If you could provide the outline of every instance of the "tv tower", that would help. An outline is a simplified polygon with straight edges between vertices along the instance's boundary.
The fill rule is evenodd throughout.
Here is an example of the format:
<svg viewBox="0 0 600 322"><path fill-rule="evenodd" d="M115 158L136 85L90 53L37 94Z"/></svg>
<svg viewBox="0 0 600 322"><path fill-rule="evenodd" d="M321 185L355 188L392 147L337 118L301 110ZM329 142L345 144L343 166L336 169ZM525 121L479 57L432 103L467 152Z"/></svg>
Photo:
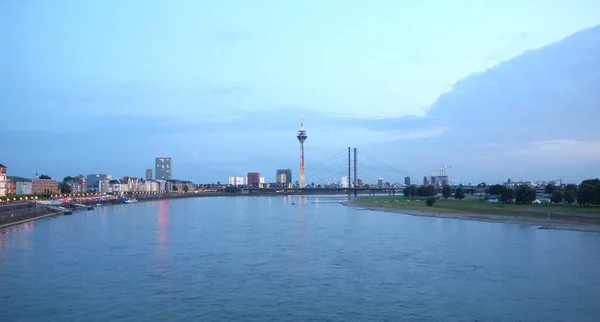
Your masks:
<svg viewBox="0 0 600 322"><path fill-rule="evenodd" d="M297 138L300 143L300 188L304 188L305 186L304 162L304 143L307 138L307 134L305 130L304 131L303 118L302 116L301 121L301 128L298 132L297 134Z"/></svg>

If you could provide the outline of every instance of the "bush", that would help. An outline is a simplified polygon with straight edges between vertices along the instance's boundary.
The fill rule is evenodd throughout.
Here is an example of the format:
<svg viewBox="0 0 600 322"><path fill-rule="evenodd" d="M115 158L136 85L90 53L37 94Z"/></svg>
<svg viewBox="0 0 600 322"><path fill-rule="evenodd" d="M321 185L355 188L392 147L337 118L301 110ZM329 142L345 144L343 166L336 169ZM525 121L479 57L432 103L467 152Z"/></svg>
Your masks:
<svg viewBox="0 0 600 322"><path fill-rule="evenodd" d="M431 207L435 203L436 199L433 197L428 197L426 200L426 205Z"/></svg>

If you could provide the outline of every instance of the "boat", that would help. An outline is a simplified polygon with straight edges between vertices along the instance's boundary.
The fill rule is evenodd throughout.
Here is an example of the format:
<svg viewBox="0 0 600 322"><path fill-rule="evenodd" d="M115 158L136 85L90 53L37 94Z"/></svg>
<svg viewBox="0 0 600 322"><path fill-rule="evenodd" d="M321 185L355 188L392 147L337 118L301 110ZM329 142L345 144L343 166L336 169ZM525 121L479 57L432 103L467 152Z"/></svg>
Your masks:
<svg viewBox="0 0 600 322"><path fill-rule="evenodd" d="M92 206L88 206L87 208L88 210L92 210L95 208Z"/></svg>
<svg viewBox="0 0 600 322"><path fill-rule="evenodd" d="M136 203L139 201L135 199L128 199L124 201L126 202L124 203Z"/></svg>
<svg viewBox="0 0 600 322"><path fill-rule="evenodd" d="M72 210L66 210L62 213L65 215L72 215L73 214Z"/></svg>

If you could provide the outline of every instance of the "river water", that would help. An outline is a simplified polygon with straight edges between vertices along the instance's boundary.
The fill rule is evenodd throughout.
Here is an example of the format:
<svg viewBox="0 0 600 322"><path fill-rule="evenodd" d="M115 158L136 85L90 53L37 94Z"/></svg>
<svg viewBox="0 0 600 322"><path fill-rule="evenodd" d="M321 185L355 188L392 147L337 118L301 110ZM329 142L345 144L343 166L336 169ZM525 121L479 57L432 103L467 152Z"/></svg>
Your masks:
<svg viewBox="0 0 600 322"><path fill-rule="evenodd" d="M92 211L75 212L72 216L60 216L0 230L0 321L171 321L384 321L600 321L600 233L541 230L528 226L421 217L355 209L338 205L339 197L273 197L221 197L149 202L125 205L99 207Z"/></svg>

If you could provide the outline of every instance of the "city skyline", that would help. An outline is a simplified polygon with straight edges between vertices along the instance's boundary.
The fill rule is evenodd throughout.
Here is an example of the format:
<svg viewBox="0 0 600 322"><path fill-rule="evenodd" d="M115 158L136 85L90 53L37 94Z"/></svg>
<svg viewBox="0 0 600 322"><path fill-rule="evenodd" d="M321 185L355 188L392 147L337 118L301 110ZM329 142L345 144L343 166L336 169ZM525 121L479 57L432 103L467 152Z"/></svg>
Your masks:
<svg viewBox="0 0 600 322"><path fill-rule="evenodd" d="M7 120L1 130L2 161L14 174L31 177L36 170L58 177L82 173L111 173L116 176L139 175L152 166L147 160L166 154L177 161L175 177L202 182L225 181L230 174L244 174L251 170L266 174L269 181L276 168L298 169L297 140L289 138L301 115L310 120L311 140L305 151L307 168L349 145L378 156L413 178L422 177L441 164L456 164L452 174L459 182L500 181L509 177L532 180L556 177L575 183L598 174L600 136L593 123L597 97L570 90L568 96L548 99L563 104L552 106L541 98L520 95L531 84L515 82L531 75L514 75L509 79L501 79L507 70L525 70L535 62L549 70L559 62L586 56L589 42L566 44L554 55L528 56L561 45L563 39L600 24L598 1L532 1L524 3L513 0L506 2L422 2L411 4L393 1L370 2L284 3L268 0L260 5L236 4L244 9L231 13L229 3L208 4L191 2L148 5L139 1L86 3L61 0L61 7L41 1L0 3L0 38L11 50L3 52L0 64L7 77L0 80L0 105L8 107L2 117ZM497 90L499 97L523 98L524 102L506 101L506 106L492 105L502 99L477 100L479 93L488 89L487 80L504 80ZM555 79L588 88L582 80L559 75L529 82L544 85L530 90L535 93L563 93L547 81ZM458 113L452 103L466 95L470 100L456 103L470 109ZM562 111L575 109L579 112L561 116ZM522 118L508 117L527 110Z"/></svg>

